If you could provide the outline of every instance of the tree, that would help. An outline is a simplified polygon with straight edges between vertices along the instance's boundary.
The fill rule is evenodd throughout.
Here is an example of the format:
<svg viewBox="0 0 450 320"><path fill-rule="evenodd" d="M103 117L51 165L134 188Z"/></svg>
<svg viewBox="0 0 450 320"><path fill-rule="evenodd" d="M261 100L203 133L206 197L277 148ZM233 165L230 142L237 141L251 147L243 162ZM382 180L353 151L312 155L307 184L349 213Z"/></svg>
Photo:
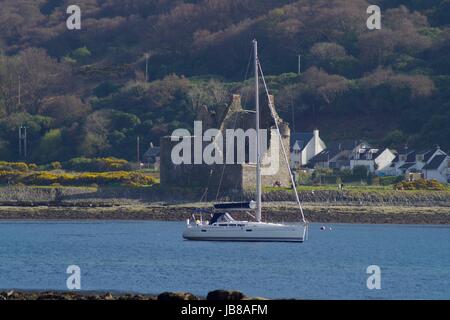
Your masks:
<svg viewBox="0 0 450 320"><path fill-rule="evenodd" d="M5 113L9 115L15 112L26 111L32 114L36 114L44 98L53 93L61 94L65 92L70 88L71 82L70 70L67 65L59 63L55 60L49 57L43 49L30 48L21 51L19 55L8 57L0 57L0 97Z"/></svg>
<svg viewBox="0 0 450 320"><path fill-rule="evenodd" d="M346 57L346 51L344 47L340 45L335 43L325 42L319 42L314 44L310 50L314 58L320 61L327 60L331 60L338 59Z"/></svg>
<svg viewBox="0 0 450 320"><path fill-rule="evenodd" d="M53 161L64 159L64 155L65 147L62 138L60 129L52 129L45 134L39 142L35 150L33 150L32 158L34 162L43 163L47 164Z"/></svg>
<svg viewBox="0 0 450 320"><path fill-rule="evenodd" d="M349 83L347 79L341 76L335 75L330 75L322 70L313 67L309 69L305 72L303 81L308 85L309 91L314 97L314 101L315 100L321 103L331 104L334 99L339 95L345 92L349 87Z"/></svg>
<svg viewBox="0 0 450 320"><path fill-rule="evenodd" d="M108 134L110 129L110 125L111 121L110 116L111 110L101 110L93 113L89 115L84 123L83 128L83 140L80 146L78 151L80 155L86 156L90 157L98 155L107 155L108 151L109 151L111 146L108 140Z"/></svg>
<svg viewBox="0 0 450 320"><path fill-rule="evenodd" d="M86 47L82 47L73 51L71 55L72 58L79 63L83 64L86 63L91 55L91 54L90 50Z"/></svg>
<svg viewBox="0 0 450 320"><path fill-rule="evenodd" d="M398 148L403 146L407 141L407 137L402 131L397 129L390 132L386 135L382 141L383 146L385 146L389 148Z"/></svg>
<svg viewBox="0 0 450 320"><path fill-rule="evenodd" d="M53 124L55 127L68 126L74 122L80 121L84 117L90 112L90 108L88 104L83 103L79 97L72 95L61 96L49 97L43 100L42 104L39 110L39 113L53 118L54 122Z"/></svg>

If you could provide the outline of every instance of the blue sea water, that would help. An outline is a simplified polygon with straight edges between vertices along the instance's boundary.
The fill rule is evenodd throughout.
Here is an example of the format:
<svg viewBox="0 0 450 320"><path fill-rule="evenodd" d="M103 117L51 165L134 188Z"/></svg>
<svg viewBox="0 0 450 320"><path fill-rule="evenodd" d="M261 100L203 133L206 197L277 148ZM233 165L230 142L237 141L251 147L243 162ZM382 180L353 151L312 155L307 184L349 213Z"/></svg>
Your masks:
<svg viewBox="0 0 450 320"><path fill-rule="evenodd" d="M148 293L157 293L165 291L189 291L195 294L204 295L214 289L237 289L248 295L275 298L336 299L450 299L450 228L446 226L331 224L332 230L320 231L320 225L314 224L310 226L309 240L304 243L234 243L185 241L180 237L185 225L179 222L130 221L2 221L0 225L0 289L66 289L66 268L70 265L78 265L81 269L81 285L83 290L107 290ZM366 285L367 277L366 269L370 265L378 265L381 270L381 289L369 290Z"/></svg>

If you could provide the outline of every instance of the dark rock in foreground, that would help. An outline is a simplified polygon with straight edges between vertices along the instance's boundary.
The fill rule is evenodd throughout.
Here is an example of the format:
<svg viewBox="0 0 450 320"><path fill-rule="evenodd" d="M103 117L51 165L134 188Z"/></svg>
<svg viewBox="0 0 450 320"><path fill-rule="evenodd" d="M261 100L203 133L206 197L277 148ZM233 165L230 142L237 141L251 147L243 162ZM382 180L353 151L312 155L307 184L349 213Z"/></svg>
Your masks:
<svg viewBox="0 0 450 320"><path fill-rule="evenodd" d="M172 301L191 300L198 300L198 298L194 295L188 292L164 292L159 295L158 295L157 299L161 301Z"/></svg>
<svg viewBox="0 0 450 320"><path fill-rule="evenodd" d="M66 292L52 291L38 292L33 291L29 292L9 290L9 291L0 292L0 300L156 300L156 297L152 295L128 294L99 293L79 292Z"/></svg>
<svg viewBox="0 0 450 320"><path fill-rule="evenodd" d="M215 301L222 300L241 300L245 298L244 294L238 291L217 290L209 292L206 299Z"/></svg>
<svg viewBox="0 0 450 320"><path fill-rule="evenodd" d="M169 301L204 300L204 298L196 296L194 294L187 292L164 292L158 295L133 294L115 293L105 292L107 293L81 292L45 291L41 292L35 291L19 291L12 290L0 292L0 301L3 300L150 300ZM252 298L248 297L241 292L237 291L219 290L208 292L206 300L212 300L216 301L221 300L243 300L262 299L260 298Z"/></svg>

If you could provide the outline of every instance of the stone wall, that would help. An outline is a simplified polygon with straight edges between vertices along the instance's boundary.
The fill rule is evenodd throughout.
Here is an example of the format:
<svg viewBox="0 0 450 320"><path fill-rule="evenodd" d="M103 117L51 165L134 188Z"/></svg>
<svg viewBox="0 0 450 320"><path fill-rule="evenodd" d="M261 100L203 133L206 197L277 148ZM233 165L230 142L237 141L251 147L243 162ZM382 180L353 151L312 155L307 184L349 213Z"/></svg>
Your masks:
<svg viewBox="0 0 450 320"><path fill-rule="evenodd" d="M70 204L77 206L81 206L99 203L105 205L135 203L135 201L154 202L166 201L173 202L199 201L200 197L204 190L187 188L183 189L177 188L167 189L156 186L149 188L106 187L102 188L66 187L61 188L55 187L32 187L17 186L13 187L0 187L0 205L6 206L11 205L44 205L53 201L55 205ZM450 191L403 191L397 190L378 192L358 192L346 190L311 190L299 192L299 198L304 203L315 203L327 205L334 204L362 206L409 206L413 208L421 206L431 207L442 206L450 213ZM284 189L263 192L262 199L266 202L278 202L295 201L294 192ZM231 190L224 188L220 196L221 200L228 201L238 201L255 199L255 191L254 187L239 193L227 192ZM208 200L215 200L216 191L211 188L208 193Z"/></svg>
<svg viewBox="0 0 450 320"><path fill-rule="evenodd" d="M165 187L204 187L207 185L210 174L211 167L205 164L193 164L193 151L191 155L191 164L174 164L171 155L173 147L180 142L176 141L171 141L171 137L163 137L160 141L161 150L160 151L161 158L160 171L160 176L161 184ZM191 146L193 146L193 137L184 137L185 139L189 139ZM193 150L193 147L190 149Z"/></svg>

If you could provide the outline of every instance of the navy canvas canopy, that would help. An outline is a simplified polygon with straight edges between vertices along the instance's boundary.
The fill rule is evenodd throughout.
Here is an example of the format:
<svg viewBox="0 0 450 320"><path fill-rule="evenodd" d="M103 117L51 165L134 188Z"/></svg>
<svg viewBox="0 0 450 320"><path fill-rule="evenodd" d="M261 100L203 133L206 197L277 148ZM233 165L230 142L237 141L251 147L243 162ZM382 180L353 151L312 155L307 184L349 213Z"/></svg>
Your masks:
<svg viewBox="0 0 450 320"><path fill-rule="evenodd" d="M234 202L222 203L214 204L214 208L217 209L239 210L251 210L256 209L256 205L255 201L250 201L248 202Z"/></svg>

